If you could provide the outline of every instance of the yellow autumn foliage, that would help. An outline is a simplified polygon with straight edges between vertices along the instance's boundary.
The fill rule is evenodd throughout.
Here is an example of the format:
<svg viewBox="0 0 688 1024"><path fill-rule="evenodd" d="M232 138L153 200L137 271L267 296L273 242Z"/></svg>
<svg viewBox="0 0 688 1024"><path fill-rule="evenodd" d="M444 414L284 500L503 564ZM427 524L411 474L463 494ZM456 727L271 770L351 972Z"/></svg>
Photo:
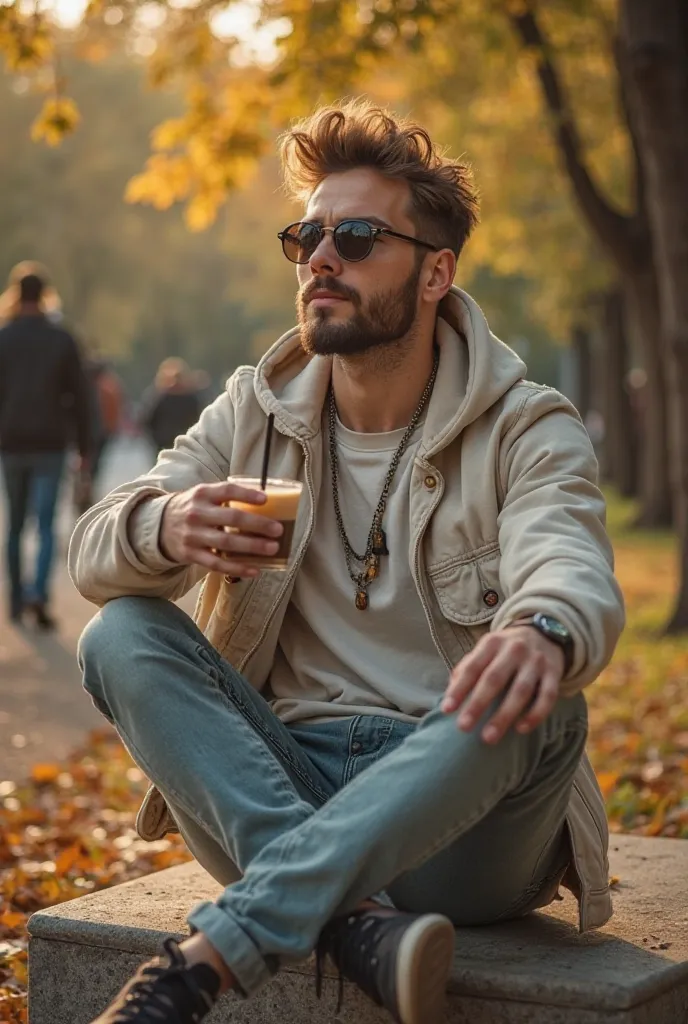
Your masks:
<svg viewBox="0 0 688 1024"><path fill-rule="evenodd" d="M57 146L69 134L75 130L80 120L80 115L75 103L70 98L61 96L51 96L45 100L41 112L32 125L31 134L34 141L43 141L52 146Z"/></svg>
<svg viewBox="0 0 688 1024"><path fill-rule="evenodd" d="M535 294L536 313L556 336L567 332L590 291L604 286L606 270L571 199L537 81L539 53L520 44L508 19L525 11L525 0L487 6L483 0L425 0L422 4L404 0L257 0L260 29L273 28L274 57L246 65L237 39L220 37L212 28L220 6L215 0L189 4L160 2L156 29L140 27L146 0L134 0L124 9L114 0L91 0L75 40L82 52L99 53L109 27L124 19L125 33L146 37L151 84L182 89L187 106L181 116L162 122L151 135L152 156L127 187L126 199L163 209L186 202L188 225L198 231L213 222L228 193L249 181L259 161L272 145L276 131L318 103L362 90L420 118L453 153L467 153L482 191L483 222L464 258L465 274L487 265L496 274L546 282ZM574 5L537 5L581 137L583 157L603 191L623 210L631 187L632 160L627 131L619 114L610 33L618 0L580 0ZM18 0L0 6L0 46L10 70L49 68L54 56L55 30L46 19L29 18ZM52 96L33 127L33 137L54 146L78 125L78 113L71 100Z"/></svg>

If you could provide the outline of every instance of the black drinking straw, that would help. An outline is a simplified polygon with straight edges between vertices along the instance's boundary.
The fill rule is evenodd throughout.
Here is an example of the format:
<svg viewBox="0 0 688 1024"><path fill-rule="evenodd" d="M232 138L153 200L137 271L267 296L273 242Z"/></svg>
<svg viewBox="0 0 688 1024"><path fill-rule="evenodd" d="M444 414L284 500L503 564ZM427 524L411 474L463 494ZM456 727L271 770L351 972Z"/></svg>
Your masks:
<svg viewBox="0 0 688 1024"><path fill-rule="evenodd" d="M267 479L269 459L274 422L274 414L270 413L268 417L264 447L261 480L261 490L265 491Z"/></svg>

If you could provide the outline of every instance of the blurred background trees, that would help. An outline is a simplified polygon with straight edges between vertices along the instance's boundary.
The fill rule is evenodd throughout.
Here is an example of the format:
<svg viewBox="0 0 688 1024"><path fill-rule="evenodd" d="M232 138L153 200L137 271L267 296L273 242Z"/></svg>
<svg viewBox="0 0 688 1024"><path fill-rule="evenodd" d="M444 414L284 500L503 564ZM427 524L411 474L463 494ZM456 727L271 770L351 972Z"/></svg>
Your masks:
<svg viewBox="0 0 688 1024"><path fill-rule="evenodd" d="M524 354L532 376L567 390L598 437L604 474L625 494L637 496L643 526L676 525L682 539L683 583L670 629L688 628L688 278L688 5L674 0L462 0L213 0L93 0L80 20L76 0L62 0L61 12L71 9L73 28L59 27L47 7L0 6L0 43L11 75L0 86L3 121L0 273L19 258L36 257L53 267L69 313L89 343L116 357L132 383L141 383L164 354L180 354L218 378L265 349L291 322L294 282L273 235L293 214L279 194L273 137L290 119L326 99L362 91L425 122L435 137L470 159L483 195L483 221L459 269L458 282L481 302L495 331ZM28 139L32 135L63 146L38 152Z"/></svg>

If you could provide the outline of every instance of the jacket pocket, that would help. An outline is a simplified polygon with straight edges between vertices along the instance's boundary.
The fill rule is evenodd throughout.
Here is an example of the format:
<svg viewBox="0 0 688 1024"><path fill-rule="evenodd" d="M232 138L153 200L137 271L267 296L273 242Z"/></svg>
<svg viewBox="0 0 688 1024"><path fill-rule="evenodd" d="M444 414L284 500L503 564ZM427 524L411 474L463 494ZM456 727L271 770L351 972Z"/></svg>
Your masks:
<svg viewBox="0 0 688 1024"><path fill-rule="evenodd" d="M252 595L255 591L256 578L236 580L225 576L222 580L218 595L204 631L211 644L223 655L250 601Z"/></svg>
<svg viewBox="0 0 688 1024"><path fill-rule="evenodd" d="M471 553L430 568L428 574L434 593L442 612L447 619L462 626L473 627L489 623L499 609L504 600L504 594L499 579L500 551L497 544L491 544Z"/></svg>

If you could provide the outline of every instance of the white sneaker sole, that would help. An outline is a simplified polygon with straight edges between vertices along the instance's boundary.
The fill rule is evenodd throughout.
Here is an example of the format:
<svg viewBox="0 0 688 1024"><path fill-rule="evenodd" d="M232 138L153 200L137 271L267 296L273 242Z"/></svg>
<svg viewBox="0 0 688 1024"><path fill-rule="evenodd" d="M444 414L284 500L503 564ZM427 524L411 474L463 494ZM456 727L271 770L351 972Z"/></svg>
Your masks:
<svg viewBox="0 0 688 1024"><path fill-rule="evenodd" d="M452 923L446 918L437 914L428 914L420 917L408 928L399 947L397 963L397 1002L401 1024L443 1024L446 998L446 988L453 960L455 941L455 933Z"/></svg>

